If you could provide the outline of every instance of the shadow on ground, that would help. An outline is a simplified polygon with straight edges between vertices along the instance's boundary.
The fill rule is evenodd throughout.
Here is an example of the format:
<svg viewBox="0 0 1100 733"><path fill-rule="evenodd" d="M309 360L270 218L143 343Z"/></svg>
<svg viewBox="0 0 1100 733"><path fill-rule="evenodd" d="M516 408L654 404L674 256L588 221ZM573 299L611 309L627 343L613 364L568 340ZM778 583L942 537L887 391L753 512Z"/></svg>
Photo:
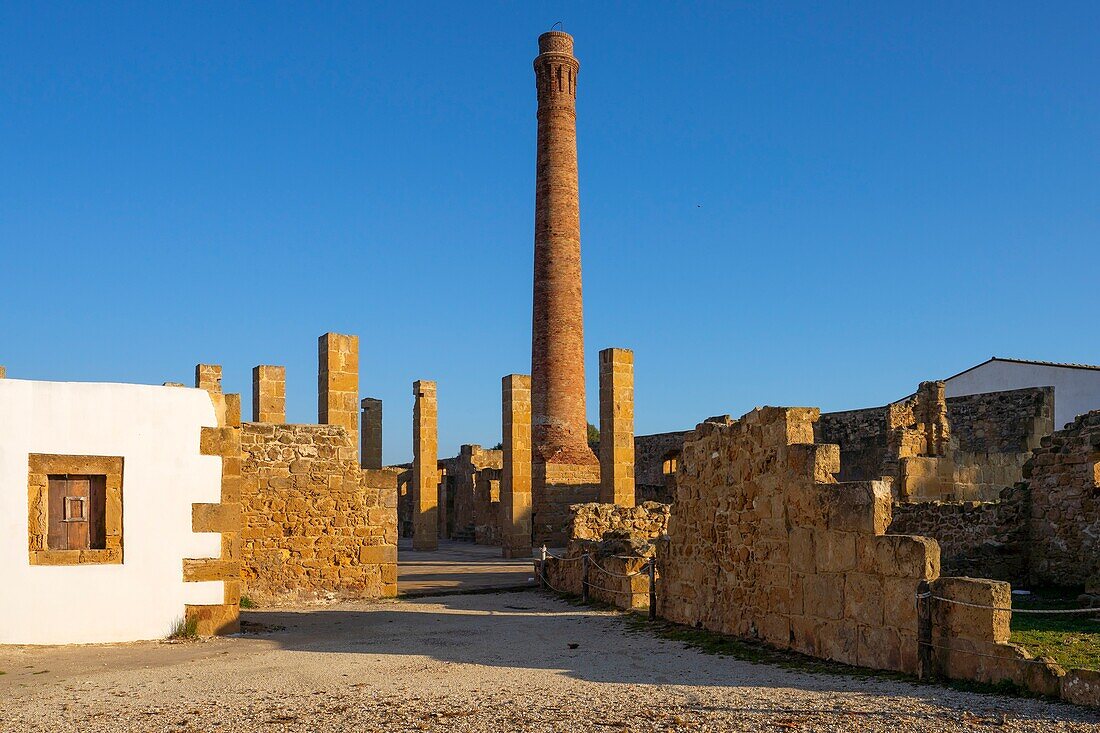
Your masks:
<svg viewBox="0 0 1100 733"><path fill-rule="evenodd" d="M509 668L553 670L584 681L619 684L753 687L880 694L918 698L940 705L974 706L974 695L938 686L893 679L805 672L704 654L675 641L667 641L648 631L633 631L622 617L569 603L541 591L531 591L409 599L394 603L392 608L374 606L360 610L341 607L327 610L273 610L247 613L246 620L284 629L260 635L285 649L310 653L421 656L444 662ZM1058 709L1064 706L1035 701L1034 721L1059 720ZM996 712L999 695L982 695L990 713ZM1078 710L1074 717L1100 723L1100 715Z"/></svg>

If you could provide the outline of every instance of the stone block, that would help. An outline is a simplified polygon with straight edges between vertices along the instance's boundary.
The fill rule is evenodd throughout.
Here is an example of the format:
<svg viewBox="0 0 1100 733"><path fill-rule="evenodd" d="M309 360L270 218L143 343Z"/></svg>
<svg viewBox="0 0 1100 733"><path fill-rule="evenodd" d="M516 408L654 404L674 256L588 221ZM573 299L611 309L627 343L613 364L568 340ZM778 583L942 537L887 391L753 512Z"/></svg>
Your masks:
<svg viewBox="0 0 1100 733"><path fill-rule="evenodd" d="M395 564L397 561L397 550L396 546L390 545L363 546L360 551L359 561L364 564Z"/></svg>

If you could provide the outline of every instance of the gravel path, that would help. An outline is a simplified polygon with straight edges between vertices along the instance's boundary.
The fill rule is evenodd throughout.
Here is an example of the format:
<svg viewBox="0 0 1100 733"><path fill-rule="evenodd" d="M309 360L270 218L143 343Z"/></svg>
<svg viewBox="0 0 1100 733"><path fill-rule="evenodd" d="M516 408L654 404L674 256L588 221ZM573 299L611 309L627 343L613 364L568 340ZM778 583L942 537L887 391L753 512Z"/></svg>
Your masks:
<svg viewBox="0 0 1100 733"><path fill-rule="evenodd" d="M452 731L861 731L1100 731L1100 715L1084 709L1032 700L957 692L939 687L796 672L706 655L643 632L631 632L617 615L571 606L538 591L368 604L342 604L321 609L248 612L247 620L283 629L207 641L46 648L0 646L0 731Z"/></svg>

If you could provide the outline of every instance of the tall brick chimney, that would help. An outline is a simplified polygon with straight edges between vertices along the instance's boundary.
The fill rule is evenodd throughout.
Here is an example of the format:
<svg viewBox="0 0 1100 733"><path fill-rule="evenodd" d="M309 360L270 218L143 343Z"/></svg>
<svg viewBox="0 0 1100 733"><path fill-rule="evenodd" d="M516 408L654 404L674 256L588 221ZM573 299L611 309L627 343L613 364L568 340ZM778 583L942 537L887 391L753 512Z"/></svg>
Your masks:
<svg viewBox="0 0 1100 733"><path fill-rule="evenodd" d="M598 500L600 485L600 464L587 442L577 154L575 100L579 63L573 55L573 38L564 32L550 31L539 36L539 56L534 60L538 105L531 391L532 453L532 528L535 542L564 547L567 540L571 505Z"/></svg>
<svg viewBox="0 0 1100 733"><path fill-rule="evenodd" d="M538 38L540 53L534 61L538 104L532 352L532 434L535 457L554 463L591 463L597 461L587 442L577 154L575 98L579 62L573 55L573 38L562 31L549 31Z"/></svg>

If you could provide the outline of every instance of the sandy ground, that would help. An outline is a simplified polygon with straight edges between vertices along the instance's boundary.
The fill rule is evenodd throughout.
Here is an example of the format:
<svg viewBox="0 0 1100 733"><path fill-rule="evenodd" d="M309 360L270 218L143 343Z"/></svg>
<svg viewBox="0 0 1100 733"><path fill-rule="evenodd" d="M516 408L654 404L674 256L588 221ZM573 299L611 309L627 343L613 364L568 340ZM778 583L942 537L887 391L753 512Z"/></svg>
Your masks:
<svg viewBox="0 0 1100 733"><path fill-rule="evenodd" d="M0 647L0 729L7 731L667 731L1100 731L1100 714L1066 705L953 691L941 687L794 672L703 654L644 632L631 631L617 615L572 606L540 592L513 592L370 604L342 604L321 609L248 612L247 620L284 629L200 642L54 647Z"/></svg>

